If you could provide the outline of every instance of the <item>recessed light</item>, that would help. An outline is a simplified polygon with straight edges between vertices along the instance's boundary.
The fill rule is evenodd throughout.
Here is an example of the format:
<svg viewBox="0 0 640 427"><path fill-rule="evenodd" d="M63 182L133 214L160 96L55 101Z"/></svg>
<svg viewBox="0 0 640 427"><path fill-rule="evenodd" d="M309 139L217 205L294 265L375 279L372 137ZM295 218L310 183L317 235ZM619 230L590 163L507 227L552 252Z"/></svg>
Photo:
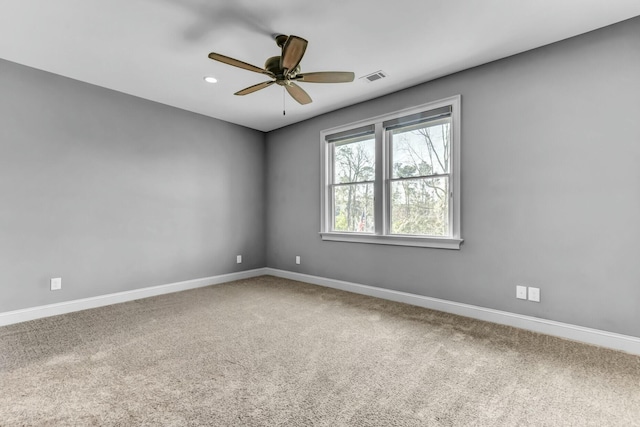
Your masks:
<svg viewBox="0 0 640 427"><path fill-rule="evenodd" d="M203 79L208 83L217 83L217 79L215 77L209 76L207 76Z"/></svg>

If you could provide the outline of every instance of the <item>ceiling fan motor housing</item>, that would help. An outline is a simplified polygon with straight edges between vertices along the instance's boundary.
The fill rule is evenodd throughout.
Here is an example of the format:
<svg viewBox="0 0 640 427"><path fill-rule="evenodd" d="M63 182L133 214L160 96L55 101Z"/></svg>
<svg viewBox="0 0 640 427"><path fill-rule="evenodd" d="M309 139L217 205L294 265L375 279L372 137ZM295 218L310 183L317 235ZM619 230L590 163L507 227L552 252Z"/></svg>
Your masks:
<svg viewBox="0 0 640 427"><path fill-rule="evenodd" d="M294 70L289 71L287 79L284 74L284 69L280 68L281 58L280 56L275 56L267 59L265 63L265 70L271 72L275 77L277 81L287 80L295 76L300 72L300 68L299 64Z"/></svg>

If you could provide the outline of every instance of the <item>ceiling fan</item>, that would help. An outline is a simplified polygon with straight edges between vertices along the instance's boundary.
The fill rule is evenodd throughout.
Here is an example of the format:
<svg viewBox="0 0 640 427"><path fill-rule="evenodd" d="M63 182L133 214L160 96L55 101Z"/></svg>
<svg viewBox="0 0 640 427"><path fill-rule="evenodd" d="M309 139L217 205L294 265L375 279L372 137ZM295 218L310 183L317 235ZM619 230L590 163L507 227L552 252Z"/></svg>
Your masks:
<svg viewBox="0 0 640 427"><path fill-rule="evenodd" d="M281 56L270 57L266 61L263 69L236 59L212 52L207 56L214 60L230 65L269 76L274 80L259 83L236 92L235 95L246 95L265 88L275 83L284 87L291 96L299 103L303 105L312 102L311 97L295 82L318 83L339 83L352 82L354 78L354 72L322 72L300 73L300 62L305 52L308 42L303 38L293 35L275 35L275 41L282 51Z"/></svg>

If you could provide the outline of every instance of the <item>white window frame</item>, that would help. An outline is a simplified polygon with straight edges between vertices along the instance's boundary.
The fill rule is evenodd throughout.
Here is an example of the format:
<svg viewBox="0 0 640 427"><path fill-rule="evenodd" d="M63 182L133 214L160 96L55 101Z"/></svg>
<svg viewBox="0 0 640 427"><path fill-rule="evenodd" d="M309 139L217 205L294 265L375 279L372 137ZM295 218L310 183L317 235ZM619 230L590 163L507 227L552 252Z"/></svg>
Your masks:
<svg viewBox="0 0 640 427"><path fill-rule="evenodd" d="M321 161L321 216L320 233L322 240L348 242L449 249L459 249L463 240L461 236L460 148L461 130L461 95L448 98L374 117L321 131L320 139ZM450 184L449 191L451 236L442 237L389 234L390 205L389 201L390 183L389 152L390 146L383 123L387 121L425 112L448 106L451 107ZM374 188L375 200L375 233L353 232L340 232L332 231L333 217L333 204L331 188L333 162L331 144L326 141L329 136L373 125L376 144L376 172Z"/></svg>

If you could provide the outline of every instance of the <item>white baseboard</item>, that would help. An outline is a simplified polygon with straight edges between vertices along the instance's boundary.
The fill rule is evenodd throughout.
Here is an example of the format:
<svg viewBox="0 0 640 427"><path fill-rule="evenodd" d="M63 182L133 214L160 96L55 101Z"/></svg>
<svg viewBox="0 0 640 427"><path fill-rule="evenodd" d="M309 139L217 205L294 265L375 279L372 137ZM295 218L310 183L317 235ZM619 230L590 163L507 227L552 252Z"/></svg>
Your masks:
<svg viewBox="0 0 640 427"><path fill-rule="evenodd" d="M264 275L270 275L399 302L505 325L627 352L633 354L640 355L640 337L635 337L544 319L476 306L392 290L305 274L270 268L261 268L251 270L185 281L82 299L35 307L0 313L0 326L114 304L165 294Z"/></svg>
<svg viewBox="0 0 640 427"><path fill-rule="evenodd" d="M515 327L532 331L618 350L633 354L640 355L640 338L544 319L471 305L381 288L282 270L270 268L265 268L265 274L332 288L404 303L472 318Z"/></svg>
<svg viewBox="0 0 640 427"><path fill-rule="evenodd" d="M110 294L64 302L35 307L0 313L0 326L8 325L41 318L109 305L170 293L224 283L258 276L267 274L265 268L256 269L185 281Z"/></svg>

